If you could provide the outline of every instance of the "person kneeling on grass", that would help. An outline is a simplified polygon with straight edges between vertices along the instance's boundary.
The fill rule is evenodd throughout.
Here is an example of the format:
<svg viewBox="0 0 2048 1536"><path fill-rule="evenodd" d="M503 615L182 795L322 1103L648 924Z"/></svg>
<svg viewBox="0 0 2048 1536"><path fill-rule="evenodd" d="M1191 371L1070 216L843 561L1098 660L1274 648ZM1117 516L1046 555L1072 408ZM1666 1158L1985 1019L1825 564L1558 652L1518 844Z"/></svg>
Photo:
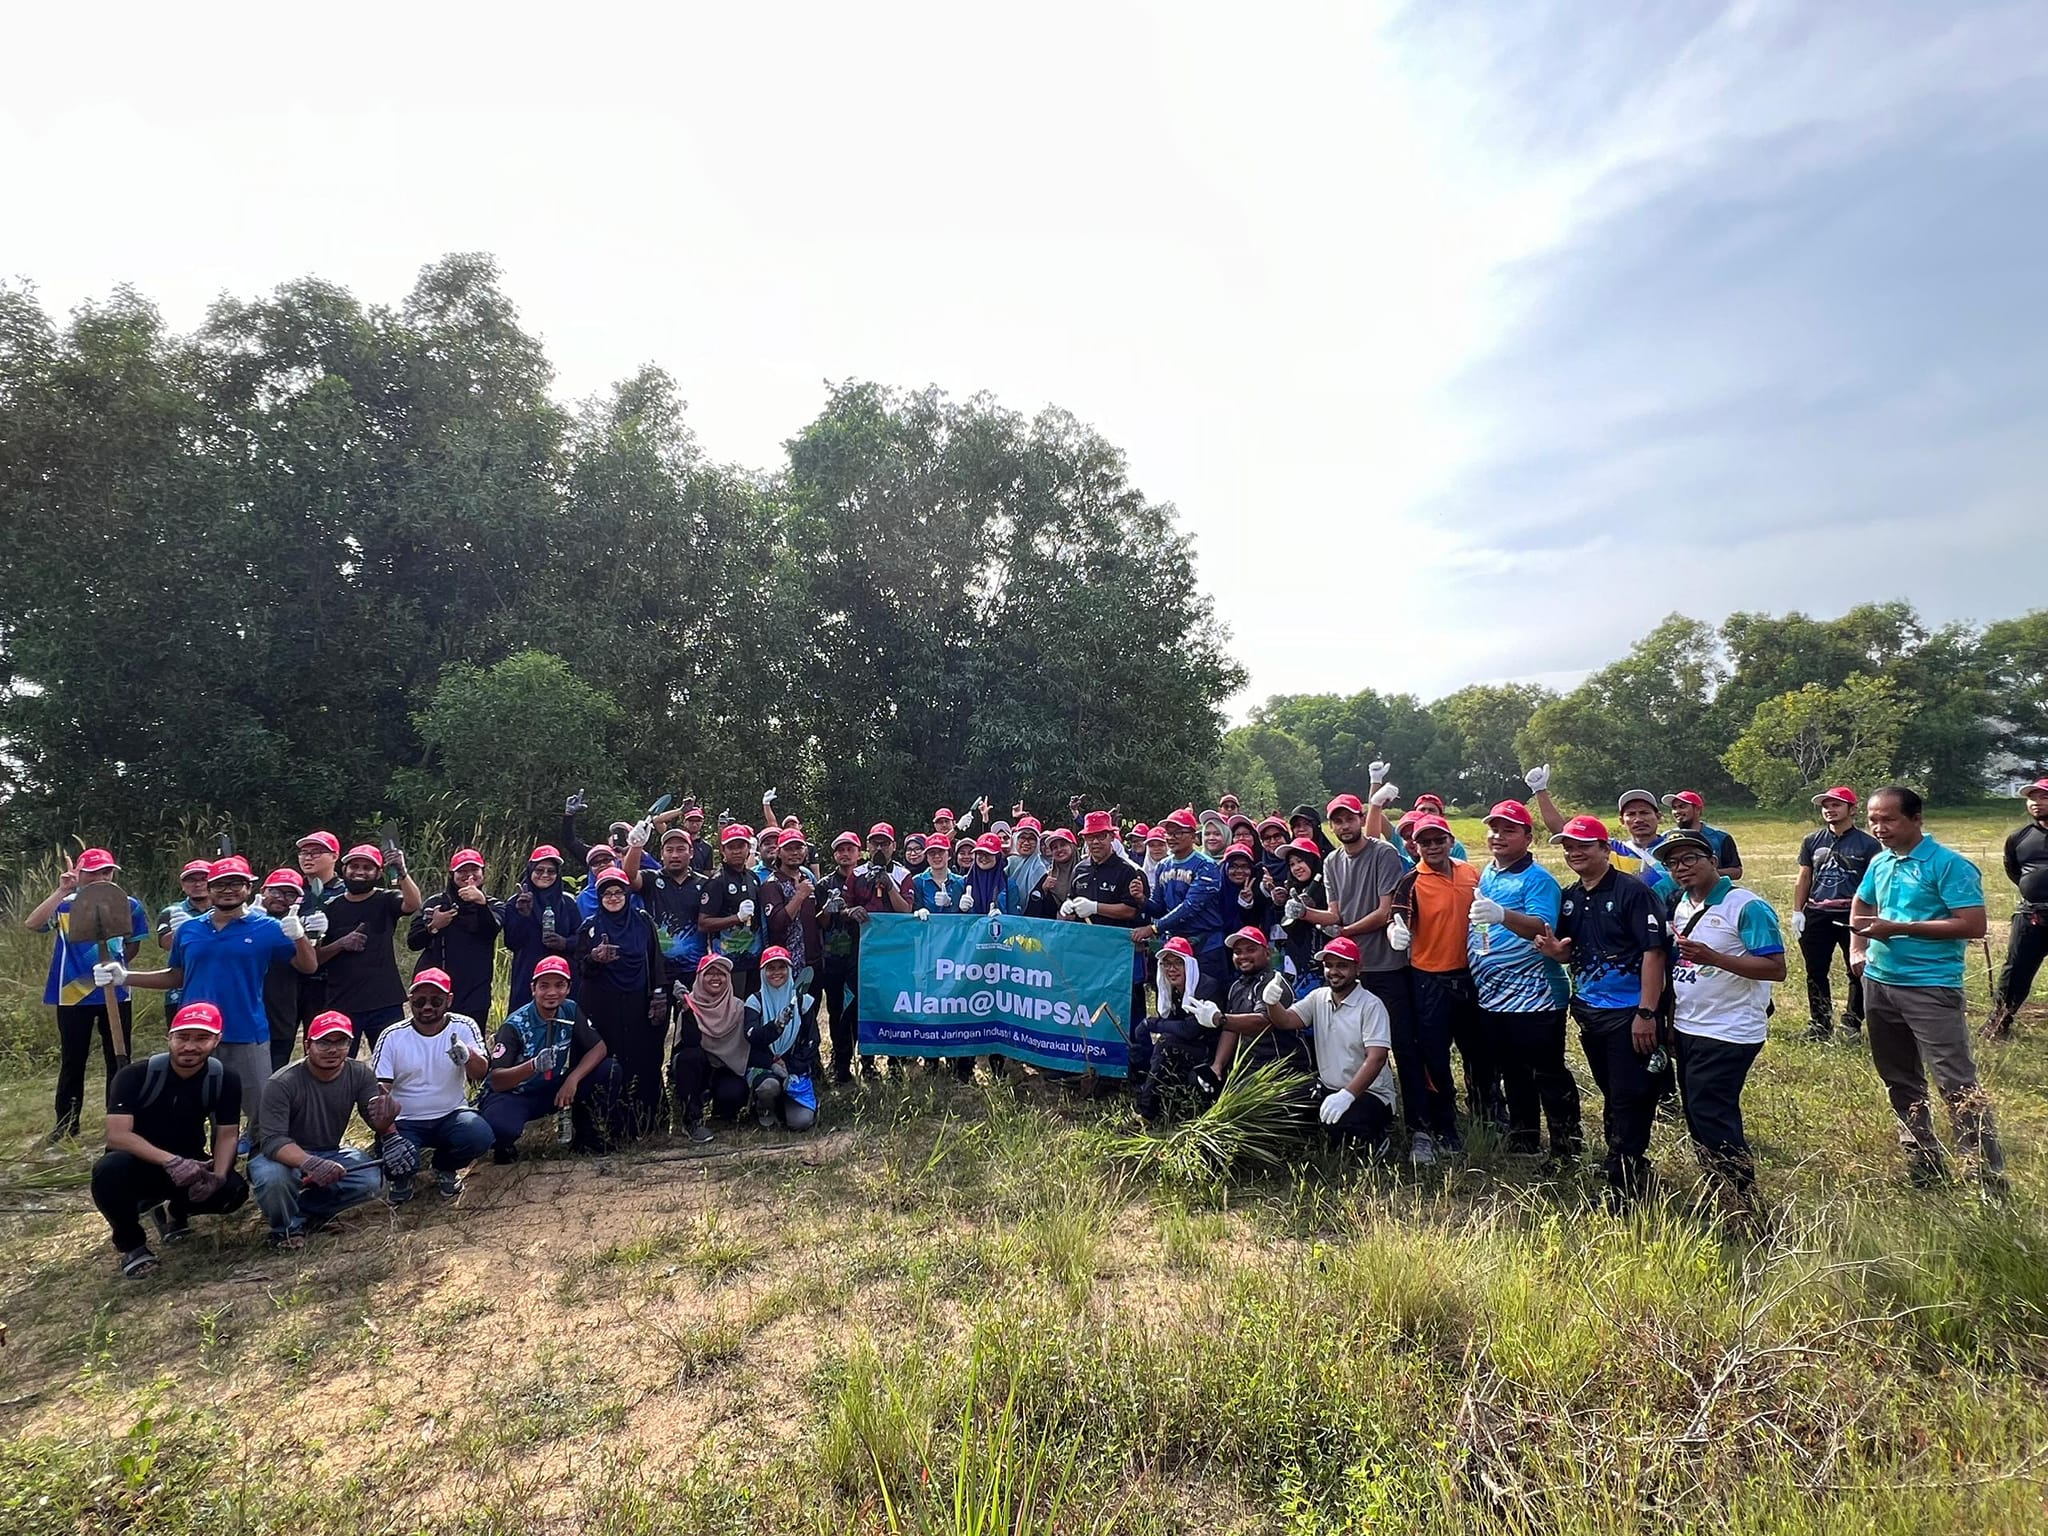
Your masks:
<svg viewBox="0 0 2048 1536"><path fill-rule="evenodd" d="M162 1205L156 1220L164 1242L176 1242L188 1235L191 1214L230 1214L247 1200L248 1185L234 1167L241 1110L239 1080L213 1057L223 1029L220 1009L204 1001L184 1005L171 1020L168 1050L121 1069L113 1082L105 1125L106 1152L93 1166L91 1184L93 1201L109 1225L124 1277L137 1278L157 1266L141 1225L141 1213Z"/></svg>
<svg viewBox="0 0 2048 1536"><path fill-rule="evenodd" d="M328 1010L308 1022L306 1056L279 1069L268 1080L253 1135L259 1150L249 1158L248 1175L256 1203L268 1219L271 1245L289 1249L302 1248L308 1226L318 1227L346 1208L377 1198L384 1189L383 1167L371 1153L341 1144L351 1116L358 1113L375 1136L390 1132L400 1107L380 1086L371 1064L349 1057L355 1028L346 1014Z"/></svg>
<svg viewBox="0 0 2048 1536"><path fill-rule="evenodd" d="M1754 893L1734 886L1718 865L1714 844L1698 830L1682 829L1667 836L1654 852L1683 892L1672 915L1678 955L1671 974L1678 1078L1688 1129L1702 1163L1726 1199L1730 1215L1740 1224L1753 1219L1754 1160L1745 1135L1740 1097L1750 1070L1765 1042L1772 984L1786 978L1783 940L1773 908Z"/></svg>
<svg viewBox="0 0 2048 1536"><path fill-rule="evenodd" d="M487 1075L488 1062L475 1020L451 1011L452 979L436 968L422 968L411 981L408 1016L380 1036L375 1055L375 1076L403 1107L384 1146L385 1168L391 1179L389 1196L394 1205L411 1199L420 1150L433 1150L437 1190L445 1201L459 1198L462 1171L491 1148L495 1139L490 1125L467 1102L468 1086Z"/></svg>
<svg viewBox="0 0 2048 1536"><path fill-rule="evenodd" d="M746 1003L744 1029L750 1048L748 1085L758 1124L766 1130L782 1125L797 1132L812 1129L817 1115L814 1082L818 1036L816 1019L817 997L800 988L792 974L790 954L778 945L762 953L760 991Z"/></svg>
<svg viewBox="0 0 2048 1536"><path fill-rule="evenodd" d="M1262 1029L1307 1032L1317 1079L1317 1116L1332 1140L1363 1148L1370 1156L1384 1156L1390 1148L1395 1106L1394 1074L1388 1070L1391 1036L1390 1018L1381 999L1357 983L1362 967L1360 949L1350 938L1332 938L1316 956L1326 983L1290 1005L1291 986L1277 973L1270 977L1262 993L1264 1021L1236 1020L1229 1026L1238 1033L1255 1034Z"/></svg>
<svg viewBox="0 0 2048 1536"><path fill-rule="evenodd" d="M569 999L572 972L565 958L552 954L538 962L531 978L531 999L513 1012L497 1030L485 1091L476 1108L494 1135L493 1162L512 1163L520 1134L530 1121L548 1115L569 1116L566 1132L557 1139L577 1151L605 1151L622 1136L623 1073L600 1036Z"/></svg>
<svg viewBox="0 0 2048 1536"><path fill-rule="evenodd" d="M1216 1003L1196 994L1203 984L1200 963L1189 939L1177 937L1168 940L1158 956L1158 1011L1133 1029L1128 1080L1134 1085L1135 1107L1148 1123L1197 1111L1215 1098L1219 1084L1211 1064L1219 1050L1217 1034L1223 1012Z"/></svg>

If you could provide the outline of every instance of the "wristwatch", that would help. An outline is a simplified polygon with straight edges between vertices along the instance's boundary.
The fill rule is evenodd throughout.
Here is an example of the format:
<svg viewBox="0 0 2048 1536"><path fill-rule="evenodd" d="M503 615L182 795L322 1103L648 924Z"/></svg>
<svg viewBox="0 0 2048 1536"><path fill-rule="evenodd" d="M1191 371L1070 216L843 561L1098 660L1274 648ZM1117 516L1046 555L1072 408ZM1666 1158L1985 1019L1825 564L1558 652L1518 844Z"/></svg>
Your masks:
<svg viewBox="0 0 2048 1536"><path fill-rule="evenodd" d="M1651 1008L1638 1007L1634 1010L1637 1017L1654 1020L1657 1016L1656 1010Z"/></svg>

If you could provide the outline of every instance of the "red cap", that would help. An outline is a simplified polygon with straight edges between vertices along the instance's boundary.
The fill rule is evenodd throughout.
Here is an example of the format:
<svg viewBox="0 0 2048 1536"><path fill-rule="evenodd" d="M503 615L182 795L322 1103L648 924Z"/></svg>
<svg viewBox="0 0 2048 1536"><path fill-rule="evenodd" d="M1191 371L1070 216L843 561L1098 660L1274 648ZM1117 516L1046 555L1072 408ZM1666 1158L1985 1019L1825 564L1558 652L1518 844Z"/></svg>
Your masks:
<svg viewBox="0 0 2048 1536"><path fill-rule="evenodd" d="M868 834L868 840L871 841L878 837L885 838L892 843L897 840L896 832L892 825L885 822L878 822L872 826Z"/></svg>
<svg viewBox="0 0 2048 1536"><path fill-rule="evenodd" d="M2024 787L2022 795L2030 791L2039 791L2048 792L2048 776L2045 776ZM81 859L81 867L83 867L83 859Z"/></svg>
<svg viewBox="0 0 2048 1536"><path fill-rule="evenodd" d="M1279 831L1285 837L1290 830L1289 824L1277 816L1269 816L1257 823L1256 829L1261 835L1269 828Z"/></svg>
<svg viewBox="0 0 2048 1536"><path fill-rule="evenodd" d="M935 849L944 850L950 852L951 840L946 834L934 832L926 836L923 847L926 854Z"/></svg>
<svg viewBox="0 0 2048 1536"><path fill-rule="evenodd" d="M1812 797L1812 803L1817 806L1827 800L1838 800L1852 807L1858 804L1858 797L1855 791L1847 786L1836 786Z"/></svg>
<svg viewBox="0 0 2048 1536"><path fill-rule="evenodd" d="M1083 835L1113 834L1116 830L1114 820L1108 811L1097 810L1088 812L1085 817L1082 828Z"/></svg>
<svg viewBox="0 0 2048 1536"><path fill-rule="evenodd" d="M246 859L233 855L213 861L208 868L208 880L212 882L235 878L253 880L253 872Z"/></svg>
<svg viewBox="0 0 2048 1536"><path fill-rule="evenodd" d="M1196 831L1198 825L1196 817L1190 808L1183 807L1172 812L1164 819L1163 826L1190 832Z"/></svg>
<svg viewBox="0 0 2048 1536"><path fill-rule="evenodd" d="M1227 863L1234 858L1241 858L1248 862L1256 862L1257 852L1249 845L1241 841L1233 841L1221 856L1220 862Z"/></svg>
<svg viewBox="0 0 2048 1536"><path fill-rule="evenodd" d="M210 1002L196 1001L184 1005L177 1011L169 1026L171 1032L187 1029L202 1030L218 1036L223 1032L223 1018L219 1008Z"/></svg>
<svg viewBox="0 0 2048 1536"><path fill-rule="evenodd" d="M1161 954L1174 954L1187 959L1195 959L1195 952L1190 942L1182 937L1172 937L1162 946Z"/></svg>
<svg viewBox="0 0 2048 1536"><path fill-rule="evenodd" d="M1609 841L1609 830L1601 820L1591 815L1579 815L1568 820L1560 832L1550 838L1550 843L1554 845L1568 840L1605 843Z"/></svg>
<svg viewBox="0 0 2048 1536"><path fill-rule="evenodd" d="M1433 792L1425 792L1415 797L1413 809L1420 810L1426 807L1434 807L1437 812L1441 813L1444 808L1444 803L1441 797Z"/></svg>
<svg viewBox="0 0 2048 1536"><path fill-rule="evenodd" d="M1284 851L1290 854L1301 853L1320 863L1324 857L1321 847L1311 838L1304 837L1293 840L1287 844Z"/></svg>
<svg viewBox="0 0 2048 1536"><path fill-rule="evenodd" d="M734 822L726 826L720 833L721 845L735 841L747 842L752 840L752 830L742 823Z"/></svg>
<svg viewBox="0 0 2048 1536"><path fill-rule="evenodd" d="M807 839L799 827L782 830L777 839L777 848L792 846L808 847Z"/></svg>
<svg viewBox="0 0 2048 1536"><path fill-rule="evenodd" d="M1075 842L1075 835L1070 829L1064 826L1056 826L1044 834L1043 841L1062 840L1071 844Z"/></svg>
<svg viewBox="0 0 2048 1536"><path fill-rule="evenodd" d="M935 825L941 817L949 821L955 819L954 814L950 809L942 806L934 812L932 818Z"/></svg>
<svg viewBox="0 0 2048 1536"><path fill-rule="evenodd" d="M557 848L552 845L543 844L535 847L529 855L528 862L533 863L549 860L559 863L563 862L563 857Z"/></svg>
<svg viewBox="0 0 2048 1536"><path fill-rule="evenodd" d="M1226 941L1227 945L1233 947L1242 942L1258 944L1261 948L1270 948L1270 942L1267 935L1257 927L1248 925L1229 935Z"/></svg>
<svg viewBox="0 0 2048 1536"><path fill-rule="evenodd" d="M309 1042L316 1041L328 1035L341 1034L352 1037L355 1032L353 1022L347 1014L339 1011L329 1010L314 1017L307 1026L307 1038Z"/></svg>
<svg viewBox="0 0 2048 1536"><path fill-rule="evenodd" d="M1028 815L1018 818L1013 828L1013 836L1028 831L1035 833L1042 833L1042 826L1038 819Z"/></svg>
<svg viewBox="0 0 2048 1536"><path fill-rule="evenodd" d="M1493 806L1484 819L1488 822L1503 820L1525 829L1533 829L1533 821L1525 805L1516 800L1505 800Z"/></svg>
<svg viewBox="0 0 2048 1536"><path fill-rule="evenodd" d="M281 867L270 872L263 880L263 888L286 887L300 892L304 891L304 880L298 871Z"/></svg>
<svg viewBox="0 0 2048 1536"><path fill-rule="evenodd" d="M764 950L760 958L760 965L764 968L768 963L780 962L787 965L793 963L790 952L782 946L772 946Z"/></svg>
<svg viewBox="0 0 2048 1536"><path fill-rule="evenodd" d="M1362 957L1358 946L1353 939L1343 936L1337 936L1328 940L1314 957L1319 960L1331 957L1343 959L1355 964L1362 964Z"/></svg>
<svg viewBox="0 0 2048 1536"><path fill-rule="evenodd" d="M544 976L558 976L566 980L571 979L571 969L567 960L560 955L550 955L544 957L537 963L533 972L533 979L537 980Z"/></svg>
<svg viewBox="0 0 2048 1536"><path fill-rule="evenodd" d="M451 873L467 865L474 865L480 870L484 868L485 862L483 855L473 848L462 848L450 857L449 868Z"/></svg>
<svg viewBox="0 0 2048 1536"><path fill-rule="evenodd" d="M413 988L427 986L435 988L452 998L452 979L445 970L433 967L423 967L414 974L411 984Z"/></svg>
<svg viewBox="0 0 2048 1536"><path fill-rule="evenodd" d="M1345 793L1338 795L1329 801L1326 807L1326 815L1332 815L1340 809L1362 817L1364 813L1364 807L1360 799L1354 794Z"/></svg>
<svg viewBox="0 0 2048 1536"><path fill-rule="evenodd" d="M862 841L858 835L849 830L837 834L832 841L831 846L835 851L839 846L850 845L860 847Z"/></svg>
<svg viewBox="0 0 2048 1536"><path fill-rule="evenodd" d="M79 873L92 873L118 869L118 865L110 851L102 848L89 848L82 851L77 860L76 867Z"/></svg>
<svg viewBox="0 0 2048 1536"><path fill-rule="evenodd" d="M1426 813L1404 818L1403 827L1410 837L1416 837L1426 830L1438 830L1450 835L1451 829L1447 821L1439 815Z"/></svg>
<svg viewBox="0 0 2048 1536"><path fill-rule="evenodd" d="M384 858L380 849L375 844L365 843L351 847L343 858L344 863L358 859L366 859L380 869L384 866Z"/></svg>
<svg viewBox="0 0 2048 1536"><path fill-rule="evenodd" d="M679 826L671 826L663 834L660 840L660 846L665 848L670 841L679 840L686 844L692 844L694 840L688 831Z"/></svg>
<svg viewBox="0 0 2048 1536"><path fill-rule="evenodd" d="M990 832L981 835L974 840L974 846L977 851L986 851L1000 856L1003 851L1002 838L997 834Z"/></svg>
<svg viewBox="0 0 2048 1536"><path fill-rule="evenodd" d="M1668 807L1675 807L1681 804L1696 808L1704 808L1705 802L1703 798L1697 791L1682 790L1663 796L1663 804Z"/></svg>
<svg viewBox="0 0 2048 1536"><path fill-rule="evenodd" d="M1226 820L1227 825L1234 828L1241 826L1248 829L1256 830L1256 825L1250 817L1240 812L1234 812L1229 814Z"/></svg>
<svg viewBox="0 0 2048 1536"><path fill-rule="evenodd" d="M1146 843L1157 842L1165 842L1167 838L1166 827L1162 824L1145 829L1145 839Z"/></svg>
<svg viewBox="0 0 2048 1536"><path fill-rule="evenodd" d="M196 874L203 877L208 871L210 867L210 860L198 859L185 863L180 872L180 881Z"/></svg>
<svg viewBox="0 0 2048 1536"><path fill-rule="evenodd" d="M594 886L600 888L608 884L618 884L631 888L631 879L620 867L614 864L597 873L594 880Z"/></svg>
<svg viewBox="0 0 2048 1536"><path fill-rule="evenodd" d="M308 833L299 840L296 846L303 849L309 846L318 846L333 856L338 857L341 850L338 838L330 832L322 830Z"/></svg>

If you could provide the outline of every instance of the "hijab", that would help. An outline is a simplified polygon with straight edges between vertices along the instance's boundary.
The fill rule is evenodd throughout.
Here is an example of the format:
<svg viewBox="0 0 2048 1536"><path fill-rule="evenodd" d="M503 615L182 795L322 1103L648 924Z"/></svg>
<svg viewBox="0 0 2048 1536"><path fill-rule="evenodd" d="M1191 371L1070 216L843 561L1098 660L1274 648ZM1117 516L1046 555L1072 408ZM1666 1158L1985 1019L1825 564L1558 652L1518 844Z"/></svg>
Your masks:
<svg viewBox="0 0 2048 1536"><path fill-rule="evenodd" d="M967 890L973 898L973 911L984 914L990 913L1007 904L1009 882L1000 858L994 867L984 870L977 861L967 877Z"/></svg>
<svg viewBox="0 0 2048 1536"><path fill-rule="evenodd" d="M697 1020L704 1049L708 1055L735 1072L745 1075L751 1050L743 1032L744 1005L731 988L732 962L724 955L714 953L706 956L699 965L688 996L691 1009ZM714 969L721 971L727 983L715 1000L704 984Z"/></svg>
<svg viewBox="0 0 2048 1536"><path fill-rule="evenodd" d="M753 1001L763 1023L778 1027L778 1033L769 1044L770 1053L777 1057L786 1056L794 1044L802 1022L801 1009L797 1006L798 992L794 970L780 986L771 985L766 978L766 967L762 967L760 989ZM782 1022L785 1014L789 1017L786 1024Z"/></svg>
<svg viewBox="0 0 2048 1536"><path fill-rule="evenodd" d="M1055 910L1070 897L1075 876L1079 870L1081 855L1077 847L1072 856L1063 863L1049 862L1046 873L1052 876L1054 882L1051 897L1052 906Z"/></svg>
<svg viewBox="0 0 2048 1536"><path fill-rule="evenodd" d="M1009 886L1012 911L1022 913L1030 895L1048 870L1048 863L1037 847L1042 847L1042 842L1028 855L1013 855L1010 860Z"/></svg>
<svg viewBox="0 0 2048 1536"><path fill-rule="evenodd" d="M596 940L616 945L618 953L609 964L590 968L609 988L628 993L644 990L648 980L648 955L651 929L634 906L629 888L626 902L616 914L603 905L602 894L590 924Z"/></svg>

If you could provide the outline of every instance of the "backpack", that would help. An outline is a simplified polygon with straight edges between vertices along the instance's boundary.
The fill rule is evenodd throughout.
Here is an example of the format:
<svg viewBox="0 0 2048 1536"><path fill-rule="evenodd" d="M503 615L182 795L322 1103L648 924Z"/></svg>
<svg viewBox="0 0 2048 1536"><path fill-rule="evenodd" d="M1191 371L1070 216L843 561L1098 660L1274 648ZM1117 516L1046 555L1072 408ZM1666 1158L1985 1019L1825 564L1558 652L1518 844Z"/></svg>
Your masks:
<svg viewBox="0 0 2048 1536"><path fill-rule="evenodd" d="M170 1056L168 1052L158 1052L147 1059L143 1090L137 1106L138 1110L149 1108L161 1097L170 1076ZM225 1075L225 1067L218 1059L210 1057L206 1063L202 1088L202 1105L205 1116L214 1120L220 1085Z"/></svg>

